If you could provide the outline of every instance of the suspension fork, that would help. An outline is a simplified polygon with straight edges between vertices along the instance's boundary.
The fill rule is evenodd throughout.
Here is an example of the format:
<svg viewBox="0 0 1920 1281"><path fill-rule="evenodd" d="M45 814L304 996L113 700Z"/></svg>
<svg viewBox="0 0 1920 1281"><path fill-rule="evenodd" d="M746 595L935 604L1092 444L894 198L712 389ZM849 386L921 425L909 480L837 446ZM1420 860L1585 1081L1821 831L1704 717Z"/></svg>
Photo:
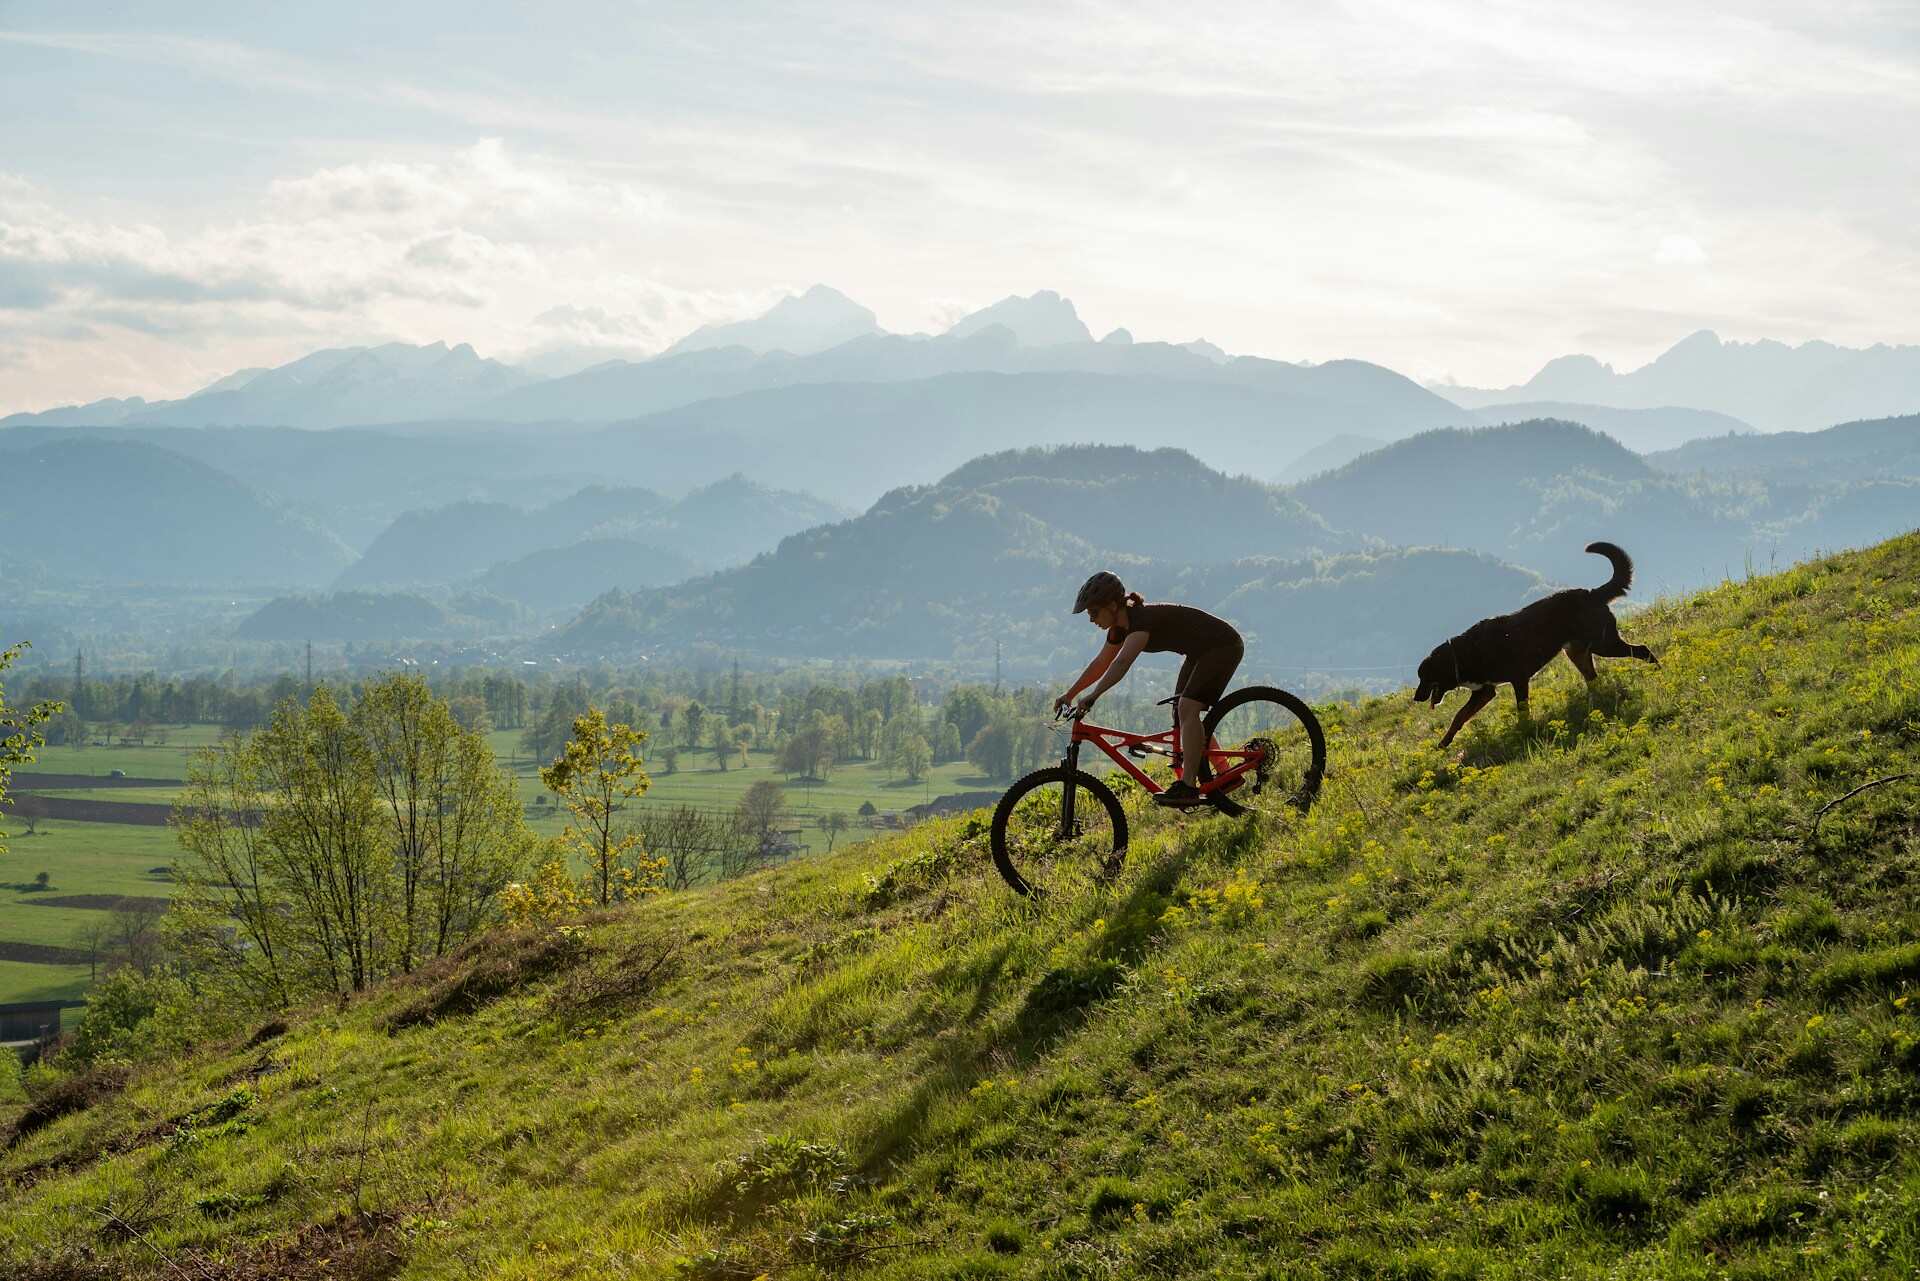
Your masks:
<svg viewBox="0 0 1920 1281"><path fill-rule="evenodd" d="M1076 793L1075 778L1081 744L1078 740L1070 739L1063 762L1066 773L1063 789L1059 838L1065 840L1072 839L1075 834L1075 813Z"/></svg>

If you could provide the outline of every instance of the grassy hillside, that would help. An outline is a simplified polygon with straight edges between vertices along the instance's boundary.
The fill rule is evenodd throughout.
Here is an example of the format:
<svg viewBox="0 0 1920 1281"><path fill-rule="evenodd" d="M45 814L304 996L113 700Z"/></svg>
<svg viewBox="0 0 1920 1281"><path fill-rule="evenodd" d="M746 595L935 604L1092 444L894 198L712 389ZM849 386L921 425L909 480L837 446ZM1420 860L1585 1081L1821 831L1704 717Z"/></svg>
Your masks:
<svg viewBox="0 0 1920 1281"><path fill-rule="evenodd" d="M575 937L497 935L443 969L170 1064L97 1077L62 1097L91 1103L23 1135L0 1156L0 1253L16 1276L861 1277L1641 1277L1909 1275L1920 1263L1920 911L1920 779L1880 785L1815 816L1854 787L1913 769L1920 745L1920 535L1875 550L1654 606L1624 628L1661 654L1661 669L1613 664L1590 700L1564 663L1536 687L1530 725L1503 699L1464 735L1458 760L1432 749L1446 715L1399 697L1328 712L1335 774L1312 816L1285 826L1160 815L1130 798L1138 835L1119 879L1017 902L988 871L978 820L960 820L605 917Z"/></svg>

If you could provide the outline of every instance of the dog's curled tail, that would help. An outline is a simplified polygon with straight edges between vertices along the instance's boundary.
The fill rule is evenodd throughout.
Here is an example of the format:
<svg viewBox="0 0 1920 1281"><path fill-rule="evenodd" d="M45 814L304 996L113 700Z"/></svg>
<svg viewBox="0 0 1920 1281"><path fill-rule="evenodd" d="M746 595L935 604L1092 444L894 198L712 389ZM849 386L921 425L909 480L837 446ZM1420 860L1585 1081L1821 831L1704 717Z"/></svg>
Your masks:
<svg viewBox="0 0 1920 1281"><path fill-rule="evenodd" d="M1600 601L1609 602L1627 593L1631 585L1634 565L1625 550L1609 542L1597 541L1586 546L1585 551L1606 557L1613 565L1613 575L1606 584L1591 590Z"/></svg>

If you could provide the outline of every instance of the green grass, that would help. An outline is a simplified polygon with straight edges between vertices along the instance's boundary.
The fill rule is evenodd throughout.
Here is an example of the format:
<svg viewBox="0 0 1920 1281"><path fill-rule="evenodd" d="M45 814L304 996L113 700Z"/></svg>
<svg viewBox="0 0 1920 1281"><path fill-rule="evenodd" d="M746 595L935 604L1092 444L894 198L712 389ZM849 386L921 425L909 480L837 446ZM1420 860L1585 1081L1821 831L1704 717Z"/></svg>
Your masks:
<svg viewBox="0 0 1920 1281"><path fill-rule="evenodd" d="M37 762L27 768L33 772L107 775L116 768L131 777L184 778L193 753L219 743L223 732L220 726L201 724L167 727L168 741L165 745L90 745L74 748L51 746L39 749Z"/></svg>
<svg viewBox="0 0 1920 1281"><path fill-rule="evenodd" d="M651 772L651 786L637 804L642 808L690 805L701 809L730 811L755 782L770 780L783 786L790 811L789 828L798 828L801 845L809 853L825 852L829 842L816 823L826 812L840 811L858 824L857 811L862 802L871 802L879 812L895 812L953 793L1001 789L1006 781L984 778L973 765L961 761L935 767L918 784L890 775L877 763L856 761L836 767L826 780L813 784L790 779L773 768L767 753L753 752L749 767L735 766L723 772L711 766L712 755L681 752L680 768L670 774ZM496 731L489 737L498 759L512 769L519 782L521 798L534 829L545 834L558 832L564 821L535 800L548 795L538 779L538 765L521 753L519 732ZM839 835L834 848L872 835L872 829L858 825Z"/></svg>
<svg viewBox="0 0 1920 1281"><path fill-rule="evenodd" d="M81 799L115 803L160 804L173 805L185 789L177 787L102 787L92 788L33 789L33 795L51 798Z"/></svg>
<svg viewBox="0 0 1920 1281"><path fill-rule="evenodd" d="M165 893L166 880L151 874L153 868L170 866L177 848L171 828L52 820L40 822L38 833L29 837L17 820L5 824L7 853L0 856L0 940L11 936L4 925L20 887L42 869L50 872L49 894L95 893L152 895Z"/></svg>
<svg viewBox="0 0 1920 1281"><path fill-rule="evenodd" d="M5 993L0 1003L23 1002L42 1000L72 1000L81 998L90 982L88 965L42 965L0 960L0 991Z"/></svg>
<svg viewBox="0 0 1920 1281"><path fill-rule="evenodd" d="M52 820L40 821L37 833L30 835L16 818L2 825L7 851L0 855L0 941L73 947L79 928L98 915L88 909L34 906L33 899L80 894L167 896L171 881L151 874L151 869L171 865L177 851L171 828ZM86 968L60 965L0 962L0 1004L38 998L48 984L58 985L63 996L80 996L86 986ZM34 875L45 869L51 876L46 892L31 891Z"/></svg>
<svg viewBox="0 0 1920 1281"><path fill-rule="evenodd" d="M1896 1277L1920 1269L1919 785L1866 791L1810 830L1812 813L1861 782L1910 769L1920 749L1920 536L1864 553L1650 607L1624 629L1661 653L1661 669L1614 662L1590 698L1562 664L1536 685L1530 725L1503 699L1463 736L1457 763L1432 747L1448 716L1399 697L1327 709L1334 773L1314 814L1286 824L1167 815L1128 797L1137 837L1118 880L1017 902L988 869L979 822L959 819L598 918L576 945L497 934L455 967L304 1014L264 1046L220 1045L160 1066L0 1154L0 1253L22 1277L148 1275L158 1248L185 1273L242 1265L322 1236L342 1269L390 1248L404 1277L1592 1277ZM139 1206L144 1242L100 1232L104 1212Z"/></svg>

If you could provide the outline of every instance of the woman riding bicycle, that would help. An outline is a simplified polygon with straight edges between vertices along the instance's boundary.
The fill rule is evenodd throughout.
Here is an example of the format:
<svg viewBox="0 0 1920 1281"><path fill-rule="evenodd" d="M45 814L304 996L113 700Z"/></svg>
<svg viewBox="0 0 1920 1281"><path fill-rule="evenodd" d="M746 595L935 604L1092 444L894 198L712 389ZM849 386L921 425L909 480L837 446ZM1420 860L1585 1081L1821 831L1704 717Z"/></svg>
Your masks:
<svg viewBox="0 0 1920 1281"><path fill-rule="evenodd" d="M1205 611L1182 604L1145 602L1139 594L1127 592L1118 576L1102 570L1088 578L1075 599L1073 613L1087 612L1092 623L1106 631L1106 643L1069 690L1053 702L1056 713L1068 707L1083 688L1094 686L1075 706L1083 717L1105 691L1124 678L1139 653L1175 652L1185 656L1175 683L1176 711L1183 761L1198 762L1206 759L1202 715L1207 707L1221 698L1244 653L1242 638L1229 623ZM1185 776L1153 798L1157 804L1187 808L1206 800Z"/></svg>

